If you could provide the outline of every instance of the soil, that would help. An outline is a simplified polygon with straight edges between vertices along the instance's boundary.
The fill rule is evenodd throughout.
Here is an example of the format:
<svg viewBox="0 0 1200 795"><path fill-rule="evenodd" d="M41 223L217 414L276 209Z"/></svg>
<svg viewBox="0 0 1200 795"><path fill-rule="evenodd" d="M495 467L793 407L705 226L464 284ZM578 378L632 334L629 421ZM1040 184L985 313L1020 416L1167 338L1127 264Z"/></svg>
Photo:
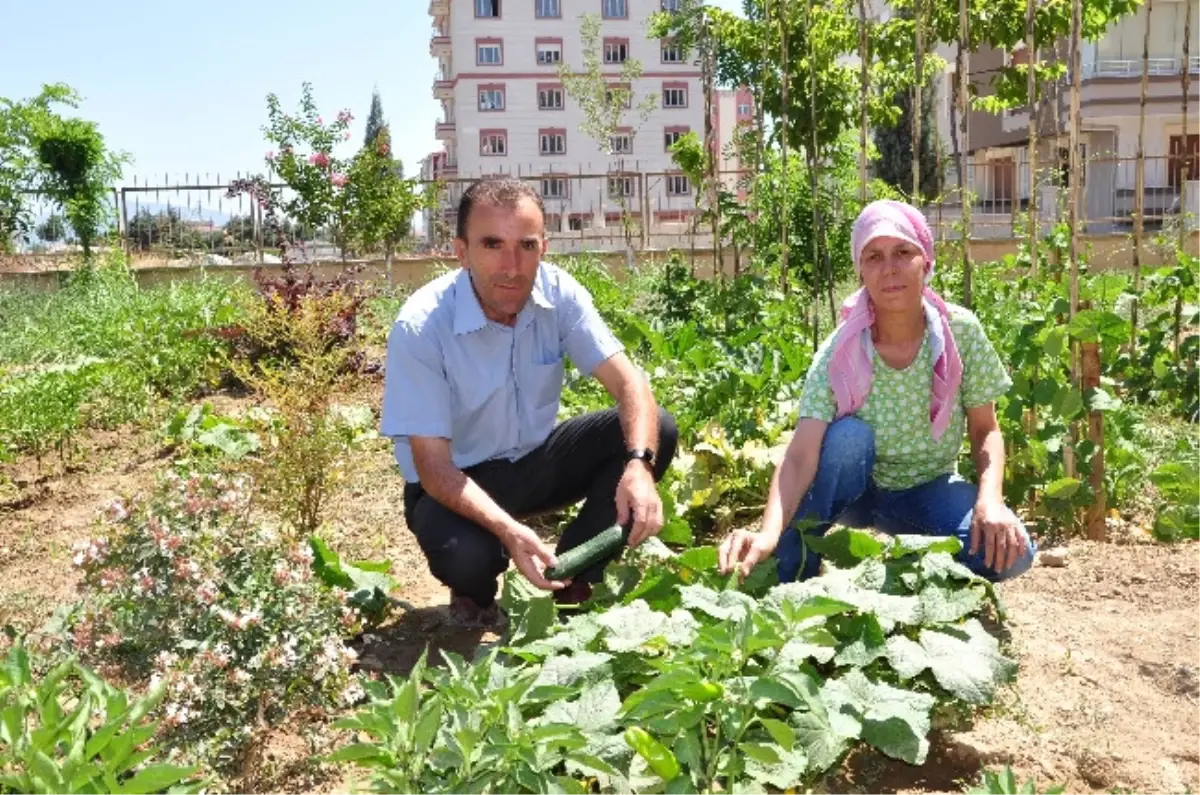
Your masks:
<svg viewBox="0 0 1200 795"><path fill-rule="evenodd" d="M1200 792L1200 614L1200 551L1194 541L1170 547L1153 543L1141 527L1122 525L1118 543L1070 542L1066 567L1036 566L1023 577L998 586L1009 613L1002 631L1011 654L1021 663L1019 678L992 707L975 717L972 724L934 733L927 764L916 768L868 752L855 754L825 785L834 792L958 792L978 779L980 768L1011 764L1019 782L1034 777L1040 790L1061 783L1070 792ZM169 453L152 432L127 430L88 434L76 466L25 461L0 470L0 621L36 630L59 607L77 599L78 578L70 562L72 542L87 536L108 501L149 487ZM408 605L392 623L355 641L363 671L404 674L426 648L434 664L443 650L468 656L495 636L461 630L447 622L448 591L432 577L402 515L402 485L388 445L381 441L359 457L343 493L331 507L326 535L332 547L348 558L388 559L401 586L395 594ZM353 770L317 764L309 757L332 750L341 739L320 720L301 715L287 725L272 727L254 748L234 791L343 792L355 785ZM352 399L378 407L377 383ZM226 397L216 408L234 414L247 401Z"/></svg>

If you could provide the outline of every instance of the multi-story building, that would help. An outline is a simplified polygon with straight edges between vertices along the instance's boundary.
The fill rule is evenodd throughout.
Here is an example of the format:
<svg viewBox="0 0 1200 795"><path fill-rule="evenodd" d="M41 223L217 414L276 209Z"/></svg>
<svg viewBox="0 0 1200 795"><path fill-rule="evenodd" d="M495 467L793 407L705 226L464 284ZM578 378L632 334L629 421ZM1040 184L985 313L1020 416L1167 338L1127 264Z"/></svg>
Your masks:
<svg viewBox="0 0 1200 795"><path fill-rule="evenodd" d="M696 206L695 188L674 163L668 147L689 130L703 136L704 104L699 69L670 41L649 37L648 24L653 12L674 9L679 0L431 0L428 8L434 24L430 50L438 65L432 91L444 109L434 131L444 145L444 156L437 164L438 175L447 181L446 214L452 218L457 197L464 181L487 174L506 173L534 180L544 199L549 232L575 233L620 224L623 212L641 224L680 223L693 213ZM624 63L632 58L641 65L641 75L628 86L631 98L621 125L608 140L596 141L584 130L585 114L566 89L557 71L563 63L576 73L585 71L580 18L586 13L600 18L601 62L605 80L619 87ZM640 110L650 97L651 106L643 115Z"/></svg>
<svg viewBox="0 0 1200 795"><path fill-rule="evenodd" d="M1090 232L1128 228L1135 206L1140 94L1147 9L1144 3L1137 12L1119 19L1096 41L1082 43L1080 156L1083 202L1080 211ZM1145 169L1144 210L1148 225L1180 212L1188 201L1186 185L1200 178L1200 0L1155 0L1151 13L1144 137ZM997 216L996 233L1008 233L1005 216L1028 205L1031 183L1027 157L1029 109L1023 108L998 114L975 110L969 116L968 179L982 214ZM1068 167L1069 77L1038 108L1039 161L1037 182L1043 215L1052 214L1054 192L1068 185L1072 176ZM987 50L971 55L971 78L980 96L992 93L991 76L1000 65L1022 62L1025 53ZM1185 68L1191 73L1188 134L1184 138L1181 76ZM1184 59L1185 2L1193 3L1189 59ZM945 103L952 94L953 64L938 89ZM1068 62L1068 46L1066 41L1058 43L1053 56ZM950 141L949 131L942 129L942 141ZM947 114L938 112L944 124Z"/></svg>

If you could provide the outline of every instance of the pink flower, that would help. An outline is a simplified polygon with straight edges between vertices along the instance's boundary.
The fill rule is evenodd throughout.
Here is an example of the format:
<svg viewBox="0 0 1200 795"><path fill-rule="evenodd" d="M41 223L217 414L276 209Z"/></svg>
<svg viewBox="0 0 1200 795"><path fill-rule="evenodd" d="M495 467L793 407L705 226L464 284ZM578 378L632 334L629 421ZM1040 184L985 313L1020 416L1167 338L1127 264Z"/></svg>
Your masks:
<svg viewBox="0 0 1200 795"><path fill-rule="evenodd" d="M349 124L353 120L353 116L348 109L343 109L338 113L337 122L340 124Z"/></svg>
<svg viewBox="0 0 1200 795"><path fill-rule="evenodd" d="M112 522L117 523L124 521L129 516L129 512L121 500L115 498L105 509L105 515L108 520Z"/></svg>
<svg viewBox="0 0 1200 795"><path fill-rule="evenodd" d="M277 154L273 150L268 150L265 156L267 160L273 160Z"/></svg>
<svg viewBox="0 0 1200 795"><path fill-rule="evenodd" d="M347 182L347 177L343 174L338 173L331 176L331 183L336 187L340 188L345 186Z"/></svg>
<svg viewBox="0 0 1200 795"><path fill-rule="evenodd" d="M318 125L323 125L323 118L319 115L316 120Z"/></svg>
<svg viewBox="0 0 1200 795"><path fill-rule="evenodd" d="M349 131L344 132L341 140L346 141L350 139L351 135Z"/></svg>
<svg viewBox="0 0 1200 795"><path fill-rule="evenodd" d="M322 168L326 167L329 163L328 155L322 152L316 152L310 156L308 161L310 165L313 165Z"/></svg>

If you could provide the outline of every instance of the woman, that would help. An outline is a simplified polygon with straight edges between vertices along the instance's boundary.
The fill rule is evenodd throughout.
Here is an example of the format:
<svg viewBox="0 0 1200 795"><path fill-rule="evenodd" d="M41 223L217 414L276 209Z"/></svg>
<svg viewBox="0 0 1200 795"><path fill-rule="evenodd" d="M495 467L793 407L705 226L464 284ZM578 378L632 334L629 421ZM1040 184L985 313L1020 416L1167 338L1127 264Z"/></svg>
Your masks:
<svg viewBox="0 0 1200 795"><path fill-rule="evenodd" d="M1015 576L1029 569L1036 549L1021 521L1003 502L1004 443L997 423L994 401L1008 390L1012 382L975 315L963 308L945 303L928 285L935 265L932 235L920 211L897 201L875 201L862 210L851 233L854 262L862 287L842 305L842 322L824 343L810 367L802 395L797 429L772 480L760 530L735 530L721 545L719 567L725 574L738 567L744 577L756 564L775 553L780 582L817 575L821 559L803 545L796 524L802 521L807 533L823 534L833 523L894 533L957 536L964 545L959 560L992 582ZM979 478L978 486L957 475L957 461L965 426Z"/></svg>

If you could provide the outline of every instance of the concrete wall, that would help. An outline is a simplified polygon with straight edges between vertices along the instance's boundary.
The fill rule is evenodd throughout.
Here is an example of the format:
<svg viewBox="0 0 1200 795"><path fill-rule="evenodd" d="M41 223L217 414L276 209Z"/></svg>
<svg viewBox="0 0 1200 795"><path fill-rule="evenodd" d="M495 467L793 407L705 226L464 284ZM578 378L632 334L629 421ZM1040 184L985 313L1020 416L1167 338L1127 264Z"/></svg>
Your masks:
<svg viewBox="0 0 1200 795"><path fill-rule="evenodd" d="M142 286L152 286L201 277L252 280L256 265L232 265L187 268L155 266L135 268L136 277ZM1132 265L1132 243L1127 235L1081 235L1081 245L1091 269L1096 270L1127 268ZM428 258L404 259L393 264L392 285L415 288L445 269L458 267L455 258ZM70 270L46 268L19 272L10 270L0 271L0 288L56 289L62 279L69 275ZM972 238L972 259L977 262L993 261L1017 252L1018 241L1010 238L982 239ZM638 252L638 262L646 266L664 263L676 252L687 262L694 255L689 250L676 249ZM357 278L365 282L381 286L389 283L383 260L370 260ZM716 273L712 249L697 248L694 253L697 275L707 278ZM625 269L625 254L621 251L589 252L605 263L618 275ZM1143 244L1142 267L1153 268L1169 264L1163 254L1148 243ZM344 270L342 262L322 262L314 265L314 273L321 278L332 278ZM957 260L954 241L939 242L939 258L946 264ZM731 248L721 252L724 272L732 275L734 268L734 253ZM1200 234L1192 232L1185 247L1194 256L1200 250ZM749 260L750 252L743 251L740 258L743 268ZM264 265L268 273L282 269L280 265ZM34 258L21 258L30 260L30 268L35 267ZM550 254L547 258L552 261L559 255Z"/></svg>

